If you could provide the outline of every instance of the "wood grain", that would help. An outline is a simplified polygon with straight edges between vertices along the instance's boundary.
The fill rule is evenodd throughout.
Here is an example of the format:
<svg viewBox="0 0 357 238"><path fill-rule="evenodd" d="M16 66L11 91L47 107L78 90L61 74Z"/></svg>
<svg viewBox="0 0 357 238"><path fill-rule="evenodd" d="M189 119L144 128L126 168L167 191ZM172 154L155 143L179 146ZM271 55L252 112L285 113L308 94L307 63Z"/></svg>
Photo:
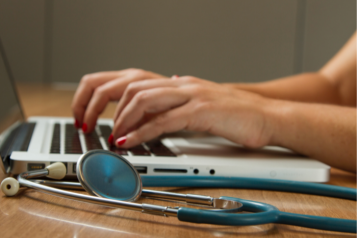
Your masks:
<svg viewBox="0 0 357 238"><path fill-rule="evenodd" d="M133 237L192 237L196 238L211 237L255 237L259 236L274 237L355 237L355 234L350 234L331 232L285 225L272 224L236 227L196 224L181 222L176 219L150 215L119 209L114 209L96 205L74 201L49 195L30 189L22 189L20 195L13 197L5 197L0 191L0 237ZM274 205L283 211L313 215L350 219L356 219L356 201L310 195L282 192L242 189L215 189L193 188L157 188L157 189L184 193L201 194L215 197L224 196L229 196L258 201ZM17 85L26 116L71 116L70 106L74 91L68 90L59 90L45 85L23 85ZM330 184L356 188L356 175L332 168ZM103 113L103 117L112 117L115 105L111 103ZM175 204L159 201L140 199L141 202L175 206ZM0 180L4 178L5 174L0 174Z"/></svg>

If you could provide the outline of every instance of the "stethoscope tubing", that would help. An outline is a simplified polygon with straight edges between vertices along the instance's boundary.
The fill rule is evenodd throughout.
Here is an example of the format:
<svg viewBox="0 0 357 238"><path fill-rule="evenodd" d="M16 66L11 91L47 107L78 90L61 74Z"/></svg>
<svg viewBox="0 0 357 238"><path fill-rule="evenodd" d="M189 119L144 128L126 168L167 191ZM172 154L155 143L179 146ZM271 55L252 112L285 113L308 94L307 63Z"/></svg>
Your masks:
<svg viewBox="0 0 357 238"><path fill-rule="evenodd" d="M244 211L253 212L248 214L222 213L217 214L203 210L198 211L190 208L183 207L178 210L177 216L179 220L189 222L221 225L242 226L264 224L269 223L273 223L291 225L311 228L324 230L344 232L356 233L356 220L342 219L326 217L297 214L280 211L275 207L271 205L263 203L231 197L220 197L224 199L234 200L243 204Z"/></svg>
<svg viewBox="0 0 357 238"><path fill-rule="evenodd" d="M182 207L175 209L147 204L140 204L84 195L57 189L36 183L26 179L33 177L24 173L18 176L19 183L23 186L39 189L41 191L53 195L106 206L129 209L157 215L162 213L167 216L175 216L181 221L222 225L241 226L274 223L292 225L325 230L356 233L356 220L343 219L290 213L280 211L274 206L268 204L247 200L231 197L220 197L224 199L238 202L243 204L243 211L252 212L254 213L228 213ZM356 190L354 189L322 184L313 184L293 181L258 179L252 178L212 177L178 176L142 176L142 180L145 186L159 186L178 187L241 188L273 190L304 193L342 198L355 200L356 196ZM47 174L45 170L37 172L32 172L34 175ZM70 188L73 184L69 183Z"/></svg>
<svg viewBox="0 0 357 238"><path fill-rule="evenodd" d="M247 214L213 213L209 211L202 210L198 211L193 209L184 207L180 208L177 215L179 220L188 222L214 224L221 225L251 225L271 223L275 223L299 226L325 230L356 233L356 220L342 219L326 217L297 214L279 211L276 207L268 204L231 197L220 197L223 199L234 200L243 204L244 211L253 212L258 213ZM144 187L179 187L224 188L241 188L250 189L269 190L309 194L356 200L356 189L323 184L319 184L285 180L233 177L216 177L205 176L201 177L195 176L141 176Z"/></svg>
<svg viewBox="0 0 357 238"><path fill-rule="evenodd" d="M142 175L141 178L144 187L189 187L212 188L238 188L249 189L270 190L288 192L300 193L333 197L352 200L356 200L356 189L325 184L311 183L296 181L272 179L251 178L241 177L229 177L207 176L148 176Z"/></svg>
<svg viewBox="0 0 357 238"><path fill-rule="evenodd" d="M248 214L242 213L231 213L217 212L206 210L183 207L179 208L176 214L177 218L181 221L189 222L221 225L240 226L255 225L273 223L299 226L317 229L344 232L356 233L356 221L354 220L315 216L291 213L281 211L273 205L232 197L219 197L222 199L236 201L243 204L243 208L242 211L253 212ZM53 188L20 178L19 181L24 186L38 189L45 193L86 202L91 202L96 204L105 206L130 209L131 206L136 206L131 208L131 210L142 210L141 205L134 203L96 197L73 193L59 189ZM68 188L80 188L80 183L68 183ZM176 216L170 211L172 216Z"/></svg>

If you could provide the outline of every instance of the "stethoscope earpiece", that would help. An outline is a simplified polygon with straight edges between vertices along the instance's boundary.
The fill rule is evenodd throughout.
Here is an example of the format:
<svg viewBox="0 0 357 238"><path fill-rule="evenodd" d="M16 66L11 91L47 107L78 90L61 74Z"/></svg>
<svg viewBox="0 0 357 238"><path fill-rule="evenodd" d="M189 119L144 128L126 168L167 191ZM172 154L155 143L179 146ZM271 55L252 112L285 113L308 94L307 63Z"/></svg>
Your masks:
<svg viewBox="0 0 357 238"><path fill-rule="evenodd" d="M5 178L1 183L1 189L3 193L7 196L13 196L17 194L19 190L20 186L19 182L15 178L9 177L7 178Z"/></svg>

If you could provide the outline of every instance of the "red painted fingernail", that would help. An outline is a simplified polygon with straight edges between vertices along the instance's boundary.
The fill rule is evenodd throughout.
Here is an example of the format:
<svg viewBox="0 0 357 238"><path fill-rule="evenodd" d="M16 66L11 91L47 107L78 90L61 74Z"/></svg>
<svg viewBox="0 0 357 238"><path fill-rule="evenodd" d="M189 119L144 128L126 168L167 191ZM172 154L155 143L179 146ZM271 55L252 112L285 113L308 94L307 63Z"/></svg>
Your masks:
<svg viewBox="0 0 357 238"><path fill-rule="evenodd" d="M80 128L80 124L78 120L76 118L75 121L74 125L76 128Z"/></svg>
<svg viewBox="0 0 357 238"><path fill-rule="evenodd" d="M86 132L88 128L86 123L83 123L82 127L82 131L85 133Z"/></svg>
<svg viewBox="0 0 357 238"><path fill-rule="evenodd" d="M114 140L113 134L110 134L109 138L108 136L108 142L111 146L113 143L113 138Z"/></svg>
<svg viewBox="0 0 357 238"><path fill-rule="evenodd" d="M127 137L125 136L123 137L121 137L116 140L116 144L119 146L123 145L126 141L127 139Z"/></svg>

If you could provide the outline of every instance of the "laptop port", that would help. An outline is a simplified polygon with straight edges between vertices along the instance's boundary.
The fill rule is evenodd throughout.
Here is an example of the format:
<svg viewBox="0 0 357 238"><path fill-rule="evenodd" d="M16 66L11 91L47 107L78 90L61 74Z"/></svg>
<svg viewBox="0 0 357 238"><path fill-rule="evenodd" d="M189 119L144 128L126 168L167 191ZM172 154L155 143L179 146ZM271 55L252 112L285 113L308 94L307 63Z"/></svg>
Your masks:
<svg viewBox="0 0 357 238"><path fill-rule="evenodd" d="M27 170L30 171L43 169L45 168L45 164L39 163L29 163L27 167L28 167Z"/></svg>
<svg viewBox="0 0 357 238"><path fill-rule="evenodd" d="M153 170L155 171L153 172L164 173L187 173L187 170L185 169L167 169L161 168L157 168Z"/></svg>
<svg viewBox="0 0 357 238"><path fill-rule="evenodd" d="M76 174L76 170L77 164L76 163L73 163L72 167L73 167L72 171L74 171L72 172Z"/></svg>
<svg viewBox="0 0 357 238"><path fill-rule="evenodd" d="M213 169L212 169L209 171L211 175L214 175L215 174L215 170Z"/></svg>
<svg viewBox="0 0 357 238"><path fill-rule="evenodd" d="M195 169L193 170L194 174L198 174L199 172L199 170L197 169Z"/></svg>
<svg viewBox="0 0 357 238"><path fill-rule="evenodd" d="M134 166L134 167L137 171L139 174L147 174L147 167L145 166Z"/></svg>

